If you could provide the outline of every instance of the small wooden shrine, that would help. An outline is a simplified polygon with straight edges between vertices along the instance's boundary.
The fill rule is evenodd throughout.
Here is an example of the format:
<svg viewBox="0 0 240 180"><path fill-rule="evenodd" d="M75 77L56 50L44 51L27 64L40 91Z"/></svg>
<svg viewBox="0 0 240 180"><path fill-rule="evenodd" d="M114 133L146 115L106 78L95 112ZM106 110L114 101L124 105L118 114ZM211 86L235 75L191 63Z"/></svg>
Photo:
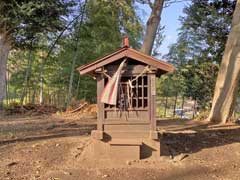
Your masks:
<svg viewBox="0 0 240 180"><path fill-rule="evenodd" d="M97 103L98 107L97 122L97 130L92 131L92 137L94 141L93 149L94 155L100 158L136 159L140 159L152 156L160 156L160 144L158 138L158 134L156 130L156 77L159 77L163 74L174 71L174 67L170 64L133 49L129 47L128 39L126 36L123 40L123 47L114 52L99 59L89 64L84 65L78 68L81 75L89 74L97 79Z"/></svg>

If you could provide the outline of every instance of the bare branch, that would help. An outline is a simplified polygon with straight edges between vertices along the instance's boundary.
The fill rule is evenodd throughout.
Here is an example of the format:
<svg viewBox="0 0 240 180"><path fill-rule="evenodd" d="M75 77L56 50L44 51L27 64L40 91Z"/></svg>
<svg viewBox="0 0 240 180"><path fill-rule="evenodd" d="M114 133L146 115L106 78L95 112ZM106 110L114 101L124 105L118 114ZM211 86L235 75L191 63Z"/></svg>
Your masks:
<svg viewBox="0 0 240 180"><path fill-rule="evenodd" d="M135 0L138 2L142 4L148 4L151 9L153 8L153 4L152 4L151 0Z"/></svg>
<svg viewBox="0 0 240 180"><path fill-rule="evenodd" d="M171 4L184 2L188 1L192 1L190 0L165 0L164 3L164 7L163 8L169 7Z"/></svg>

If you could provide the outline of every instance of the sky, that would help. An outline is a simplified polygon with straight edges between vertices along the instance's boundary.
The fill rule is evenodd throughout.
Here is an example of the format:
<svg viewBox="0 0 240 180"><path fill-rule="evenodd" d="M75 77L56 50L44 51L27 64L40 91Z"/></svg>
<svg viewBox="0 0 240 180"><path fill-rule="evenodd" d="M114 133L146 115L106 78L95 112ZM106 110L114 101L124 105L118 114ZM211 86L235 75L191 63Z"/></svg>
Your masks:
<svg viewBox="0 0 240 180"><path fill-rule="evenodd" d="M162 13L161 20L161 26L165 26L164 32L165 36L165 38L160 49L160 53L163 55L168 53L169 48L168 47L172 44L176 42L178 35L178 29L179 29L181 25L179 19L179 17L184 15L183 13L183 9L187 4L188 6L189 2L179 2L177 3L172 4L168 7L164 8ZM151 12L151 10L148 5L139 5L139 9L138 13L144 23L145 24Z"/></svg>

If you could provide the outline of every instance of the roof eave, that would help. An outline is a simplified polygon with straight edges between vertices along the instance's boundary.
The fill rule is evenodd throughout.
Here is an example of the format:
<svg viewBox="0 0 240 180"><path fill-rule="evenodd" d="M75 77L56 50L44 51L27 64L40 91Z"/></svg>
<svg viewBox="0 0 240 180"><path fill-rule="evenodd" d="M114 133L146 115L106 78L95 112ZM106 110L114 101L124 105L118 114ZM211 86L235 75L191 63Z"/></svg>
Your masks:
<svg viewBox="0 0 240 180"><path fill-rule="evenodd" d="M80 72L80 75L90 74L91 75L94 70L107 64L109 64L117 60L122 58L127 57L138 60L139 61L146 64L150 64L163 72L167 73L169 72L173 72L175 71L175 67L172 65L166 62L162 61L138 51L131 48L127 48L125 47L118 50L113 53L103 57L93 62L82 66L76 69Z"/></svg>

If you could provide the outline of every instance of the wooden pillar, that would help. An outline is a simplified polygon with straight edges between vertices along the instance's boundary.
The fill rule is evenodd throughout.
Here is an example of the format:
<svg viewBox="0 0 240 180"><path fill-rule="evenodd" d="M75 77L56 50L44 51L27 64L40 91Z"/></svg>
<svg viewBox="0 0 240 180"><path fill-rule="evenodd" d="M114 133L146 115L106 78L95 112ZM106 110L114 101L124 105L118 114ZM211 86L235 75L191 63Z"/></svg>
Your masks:
<svg viewBox="0 0 240 180"><path fill-rule="evenodd" d="M157 139L158 137L158 135L156 131L156 83L156 75L153 73L149 74L148 75L148 104L149 112L150 128L150 138L153 139Z"/></svg>
<svg viewBox="0 0 240 180"><path fill-rule="evenodd" d="M149 89L149 109L150 125L150 138L153 139L158 139L158 134L156 130L156 77L155 73L153 73L148 75Z"/></svg>
<svg viewBox="0 0 240 180"><path fill-rule="evenodd" d="M155 131L156 129L156 78L155 74L152 74L150 75L151 79L151 130Z"/></svg>
<svg viewBox="0 0 240 180"><path fill-rule="evenodd" d="M103 131L103 127L104 113L104 103L101 103L100 100L101 94L104 88L104 79L102 75L98 75L97 78L97 104L98 108L97 117L97 130L99 131Z"/></svg>
<svg viewBox="0 0 240 180"><path fill-rule="evenodd" d="M146 76L148 77L148 115L150 123L150 131L152 128L152 120L151 115L152 117L152 110L151 112L152 107L150 106L152 106L151 101L151 75Z"/></svg>

